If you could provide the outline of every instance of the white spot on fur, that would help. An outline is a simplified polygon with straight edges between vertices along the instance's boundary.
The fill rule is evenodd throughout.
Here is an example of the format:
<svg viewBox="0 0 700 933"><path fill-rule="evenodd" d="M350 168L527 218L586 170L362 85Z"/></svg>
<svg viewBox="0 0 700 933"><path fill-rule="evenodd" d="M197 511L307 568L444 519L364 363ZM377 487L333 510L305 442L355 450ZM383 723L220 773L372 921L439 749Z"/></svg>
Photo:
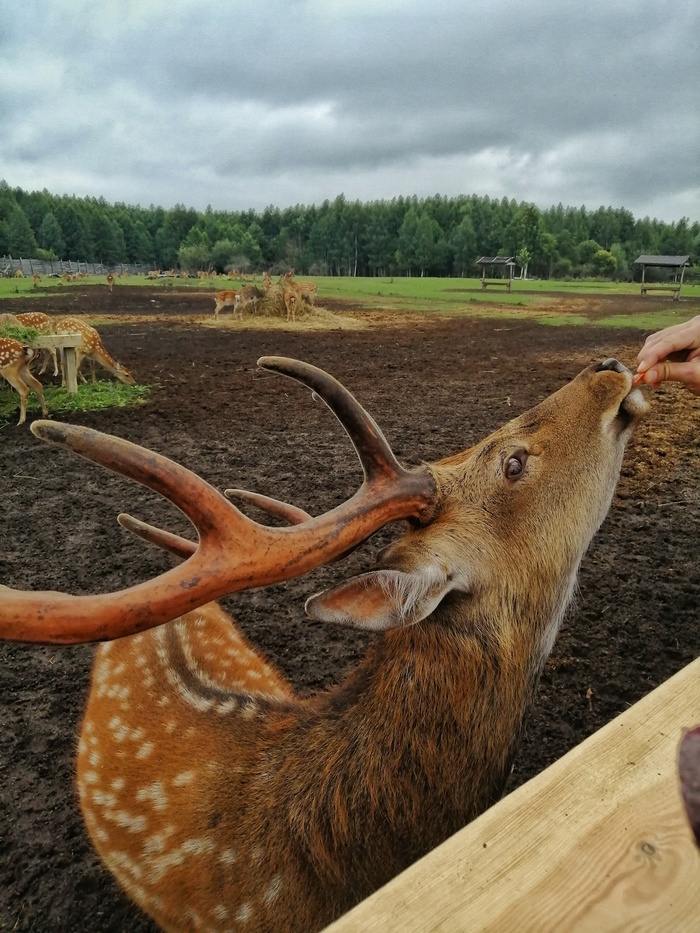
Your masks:
<svg viewBox="0 0 700 933"><path fill-rule="evenodd" d="M252 915L252 909L248 903L244 903L238 910L235 916L235 920L240 923L245 923L249 920Z"/></svg>
<svg viewBox="0 0 700 933"><path fill-rule="evenodd" d="M176 786L183 786L192 783L195 777L195 771L187 771L179 774L173 779L172 783Z"/></svg>
<svg viewBox="0 0 700 933"><path fill-rule="evenodd" d="M162 811L168 807L168 800L163 783L158 781L138 790L136 795L136 799L150 801L155 810Z"/></svg>
<svg viewBox="0 0 700 933"><path fill-rule="evenodd" d="M280 875L275 875L271 881L263 896L264 903L268 905L272 904L279 894L282 886L282 880Z"/></svg>
<svg viewBox="0 0 700 933"><path fill-rule="evenodd" d="M235 863L237 857L235 851L231 848L224 848L219 855L218 861L226 865Z"/></svg>
<svg viewBox="0 0 700 933"><path fill-rule="evenodd" d="M223 921L227 919L229 915L228 909L223 904L219 904L214 907L211 913L214 918L219 921Z"/></svg>
<svg viewBox="0 0 700 933"><path fill-rule="evenodd" d="M151 755L154 746L152 742L147 742L141 745L135 756L138 759L143 759Z"/></svg>
<svg viewBox="0 0 700 933"><path fill-rule="evenodd" d="M117 778L112 781L111 786L113 790L118 792L124 788L125 784L125 780L122 778Z"/></svg>

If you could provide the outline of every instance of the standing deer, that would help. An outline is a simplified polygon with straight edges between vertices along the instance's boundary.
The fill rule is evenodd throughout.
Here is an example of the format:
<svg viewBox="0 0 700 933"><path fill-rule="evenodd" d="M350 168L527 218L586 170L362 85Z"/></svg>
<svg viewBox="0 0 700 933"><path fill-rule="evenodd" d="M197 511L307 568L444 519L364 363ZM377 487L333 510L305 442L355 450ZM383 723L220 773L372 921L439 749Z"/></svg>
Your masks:
<svg viewBox="0 0 700 933"><path fill-rule="evenodd" d="M47 410L41 383L30 373L29 364L37 355L39 351L24 346L18 341L11 338L0 338L0 374L20 394L20 414L18 425L24 424L26 417L26 410L29 393L33 389L39 397L43 416L47 417Z"/></svg>
<svg viewBox="0 0 700 933"><path fill-rule="evenodd" d="M215 319L218 319L219 313L225 307L230 306L234 308L234 314L237 307L238 290L222 290L215 295L215 308L214 313Z"/></svg>
<svg viewBox="0 0 700 933"><path fill-rule="evenodd" d="M82 338L82 344L76 348L76 364L78 373L85 383L86 379L79 370L84 359L89 359L91 363L92 375L92 382L96 383L96 375L94 363L98 363L123 383L132 386L136 384L132 373L122 364L114 359L105 348L99 335L95 328L74 317L63 317L55 320L55 331L61 333L80 334ZM65 381L65 370L63 377Z"/></svg>
<svg viewBox="0 0 700 933"><path fill-rule="evenodd" d="M588 368L552 396L466 451L410 471L400 467L380 430L347 390L321 370L296 361L264 357L260 365L299 380L324 399L348 432L362 463L366 479L354 497L315 519L299 509L236 489L226 494L288 519L292 527L265 527L250 520L200 478L158 454L85 428L34 421L32 432L154 488L184 511L200 531L198 545L123 514L122 525L186 560L156 579L119 592L92 597L4 590L0 610L0 637L51 643L119 639L99 646L78 749L77 784L86 827L103 861L132 899L166 931L199 930L313 931L320 929L494 803L502 793L536 685L575 587L578 565L610 505L627 438L648 406L626 367L612 358ZM382 526L401 517L412 520L404 536L380 554L379 567L312 597L305 606L311 618L377 633L362 660L341 685L304 699L257 653L213 600L227 593L292 578L346 553Z"/></svg>

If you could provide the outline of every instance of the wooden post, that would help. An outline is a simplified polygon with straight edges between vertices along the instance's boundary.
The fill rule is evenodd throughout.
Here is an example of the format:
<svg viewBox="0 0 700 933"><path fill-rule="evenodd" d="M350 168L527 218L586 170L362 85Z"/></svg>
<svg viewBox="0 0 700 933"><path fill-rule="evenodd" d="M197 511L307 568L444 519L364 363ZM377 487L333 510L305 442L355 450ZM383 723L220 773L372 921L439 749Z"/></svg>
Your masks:
<svg viewBox="0 0 700 933"><path fill-rule="evenodd" d="M66 387L69 394L77 394L77 357L76 348L82 345L82 335L76 334L57 334L38 337L33 341L33 345L39 348L52 348L60 350Z"/></svg>

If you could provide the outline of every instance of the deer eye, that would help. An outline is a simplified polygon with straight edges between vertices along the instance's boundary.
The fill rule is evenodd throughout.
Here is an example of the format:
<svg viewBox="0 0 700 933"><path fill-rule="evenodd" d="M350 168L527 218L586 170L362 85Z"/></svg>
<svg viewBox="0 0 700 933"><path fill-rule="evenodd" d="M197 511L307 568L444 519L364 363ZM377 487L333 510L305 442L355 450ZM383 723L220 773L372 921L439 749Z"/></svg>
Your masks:
<svg viewBox="0 0 700 933"><path fill-rule="evenodd" d="M503 468L505 477L509 480L514 481L518 479L523 475L528 457L527 451L520 450L513 453L505 459Z"/></svg>

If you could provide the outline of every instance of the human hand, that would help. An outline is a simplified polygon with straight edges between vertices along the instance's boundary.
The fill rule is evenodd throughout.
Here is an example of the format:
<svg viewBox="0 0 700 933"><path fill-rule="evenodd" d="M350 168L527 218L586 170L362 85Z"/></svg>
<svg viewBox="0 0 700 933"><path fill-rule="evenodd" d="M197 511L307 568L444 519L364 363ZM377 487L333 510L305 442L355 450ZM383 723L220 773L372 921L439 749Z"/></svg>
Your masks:
<svg viewBox="0 0 700 933"><path fill-rule="evenodd" d="M700 314L685 323L671 326L649 336L638 354L638 363L635 384L643 382L657 389L664 381L675 381L683 384L696 395L700 395Z"/></svg>

